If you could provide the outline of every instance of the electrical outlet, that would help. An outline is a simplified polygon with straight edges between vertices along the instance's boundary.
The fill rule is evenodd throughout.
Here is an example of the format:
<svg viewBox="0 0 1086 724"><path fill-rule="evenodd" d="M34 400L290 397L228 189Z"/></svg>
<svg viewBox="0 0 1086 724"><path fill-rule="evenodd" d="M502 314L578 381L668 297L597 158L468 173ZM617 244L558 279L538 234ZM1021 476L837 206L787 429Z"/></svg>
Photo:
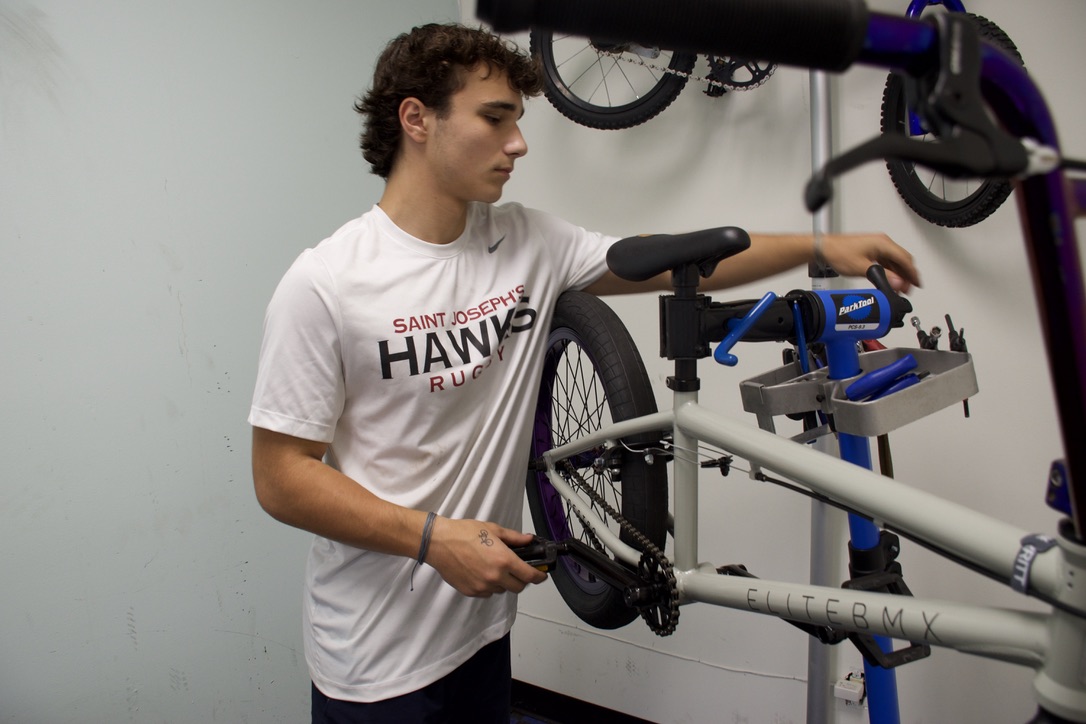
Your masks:
<svg viewBox="0 0 1086 724"><path fill-rule="evenodd" d="M834 694L835 698L842 700L849 704L860 704L864 701L866 694L866 689L863 673L852 672L843 677L836 682L834 686Z"/></svg>

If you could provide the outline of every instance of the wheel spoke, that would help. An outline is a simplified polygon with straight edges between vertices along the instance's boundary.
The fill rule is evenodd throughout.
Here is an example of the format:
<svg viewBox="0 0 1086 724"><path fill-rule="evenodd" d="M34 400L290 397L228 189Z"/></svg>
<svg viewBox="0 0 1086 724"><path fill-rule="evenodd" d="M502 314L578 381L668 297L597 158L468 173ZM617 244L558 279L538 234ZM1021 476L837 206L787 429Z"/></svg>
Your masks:
<svg viewBox="0 0 1086 724"><path fill-rule="evenodd" d="M581 292L570 292L559 299L544 359L541 394L533 435L532 456L536 459L549 449L602 429L613 421L652 413L656 409L648 379L633 343L619 319L597 299ZM556 540L575 539L602 551L595 527L598 521L615 535L636 545L662 545L666 536L666 471L661 465L650 469L626 451L603 444L563 460L555 460L551 474L561 474L577 492L581 514L549 484L546 475L531 470L527 477L528 500L537 533ZM609 629L629 623L638 613L624 604L621 591L600 580L568 557L562 557L553 577L564 600L586 622ZM625 524L617 522L627 507L635 512ZM584 516L591 516L594 522L589 526Z"/></svg>
<svg viewBox="0 0 1086 724"><path fill-rule="evenodd" d="M553 443L562 444L600 429L607 421L607 400L591 360L577 344L565 343L561 355L561 362L554 377L551 399ZM587 454L579 466L587 477L592 488L616 507L620 508L621 492L606 468L597 470L592 467L594 454ZM591 544L591 535L572 506L566 502L564 519L568 522L577 521L577 530L569 530L570 534ZM606 519L603 510L594 502L590 502L590 509L596 516Z"/></svg>

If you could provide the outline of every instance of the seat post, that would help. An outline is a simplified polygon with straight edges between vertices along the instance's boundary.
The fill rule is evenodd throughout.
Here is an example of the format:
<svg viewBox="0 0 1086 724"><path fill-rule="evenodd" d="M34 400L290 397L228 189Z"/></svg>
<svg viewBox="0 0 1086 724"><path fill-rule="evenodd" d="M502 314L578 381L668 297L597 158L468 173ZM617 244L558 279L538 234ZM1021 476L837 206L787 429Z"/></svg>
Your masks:
<svg viewBox="0 0 1086 724"><path fill-rule="evenodd" d="M675 360L674 375L667 378L667 384L673 393L673 409L677 410L689 403L698 404L700 385L697 369L697 358L709 355L709 348L702 335L703 310L708 306L708 298L698 293L700 273L697 263L685 263L672 270L673 295L661 297L662 342L668 359ZM673 456L673 512L675 523L673 562L679 570L691 570L698 562L698 491L699 466L697 458L698 441L677 425L672 430L674 448L688 453Z"/></svg>

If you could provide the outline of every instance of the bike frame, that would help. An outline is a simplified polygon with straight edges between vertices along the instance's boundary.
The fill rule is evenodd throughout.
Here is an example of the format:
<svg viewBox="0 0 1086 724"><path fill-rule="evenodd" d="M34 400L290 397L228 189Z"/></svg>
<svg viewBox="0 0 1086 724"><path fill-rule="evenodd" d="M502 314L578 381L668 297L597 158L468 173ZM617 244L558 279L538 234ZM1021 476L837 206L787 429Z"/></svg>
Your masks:
<svg viewBox="0 0 1086 724"><path fill-rule="evenodd" d="M1069 179L1056 170L1030 176L1018 183L1018 199L1053 383L1055 387L1070 486L1070 517L1051 538L1042 537L757 428L728 419L701 406L696 391L675 391L672 410L617 423L543 454L551 484L577 510L602 543L619 559L635 567L642 554L621 541L556 470L555 462L604 444L617 447L623 437L649 432L671 436L674 448L674 567L681 603L702 602L803 622L951 648L1034 668L1035 699L1044 710L1073 721L1086 721L1086 682L1080 676L1086 638L1086 591L1074 586L1086 573L1086 444L1086 301L1073 222L1086 205L1086 181ZM723 449L790 480L941 553L982 570L1052 604L1052 612L1045 614L897 595L720 575L712 564L701 563L697 546L698 464L694 454L701 442ZM1015 137L1028 137L1054 150L1059 148L1054 125L1040 93L1023 69L996 49L982 45L981 69L985 98L1003 124ZM931 68L939 52L936 26L906 18L872 14L858 62L893 70L924 64ZM643 41L654 41L647 29Z"/></svg>
<svg viewBox="0 0 1086 724"><path fill-rule="evenodd" d="M957 649L1037 667L1044 662L1059 642L1051 639L1046 615L919 598L719 575L715 566L700 562L697 545L698 463L693 452L699 442L726 449L760 467L804 484L810 490L846 505L907 536L952 551L970 563L999 574L1008 581L1022 574L1018 560L1029 532L760 429L724 417L699 404L696 392L677 392L675 409L611 425L543 454L549 468L559 461L603 445L618 446L621 438L648 432L674 435L674 562L682 603L705 602L789 619ZM1029 575L1029 587L1075 610L1061 613L1086 631L1086 595L1068 596L1066 581L1086 564L1086 548L1065 542L1035 557ZM547 476L554 488L581 513L603 543L619 559L636 567L642 552L622 542L560 474L552 469Z"/></svg>
<svg viewBox="0 0 1086 724"><path fill-rule="evenodd" d="M918 18L926 8L936 5L942 5L950 11L957 12L965 12L965 8L963 4L960 0L912 0L906 12L906 16L912 18Z"/></svg>
<svg viewBox="0 0 1086 724"><path fill-rule="evenodd" d="M675 575L682 604L701 602L798 621L948 648L1036 668L1035 688L1042 706L1067 718L1086 720L1086 687L1072 675L1067 681L1066 661L1077 661L1086 631L1086 593L1069 585L1086 574L1086 548L1060 536L1057 546L1037 554L1028 542L1032 533L761 429L723 417L698 403L698 392L676 392L674 409L614 424L544 453L550 483L581 515L583 521L618 559L636 567L642 552L622 542L555 468L556 462L603 446L618 447L621 439L646 432L672 436L674 455L673 533ZM990 571L1009 583L1026 578L1030 590L1061 605L1049 614L1000 609L940 600L720 575L714 565L702 562L698 550L698 463L695 452L700 443L716 446L745 459L755 466L801 483L811 491L849 507L888 528L930 546L950 551L968 564Z"/></svg>

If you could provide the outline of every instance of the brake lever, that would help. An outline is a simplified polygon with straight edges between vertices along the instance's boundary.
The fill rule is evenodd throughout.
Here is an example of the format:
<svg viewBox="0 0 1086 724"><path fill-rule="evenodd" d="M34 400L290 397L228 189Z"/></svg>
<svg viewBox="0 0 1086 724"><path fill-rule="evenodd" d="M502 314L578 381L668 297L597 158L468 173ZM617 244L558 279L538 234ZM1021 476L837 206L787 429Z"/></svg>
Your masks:
<svg viewBox="0 0 1086 724"><path fill-rule="evenodd" d="M805 189L805 203L809 211L817 211L832 197L832 179L871 161L889 159L914 162L952 177L985 174L977 170L980 164L969 161L978 157L989 157L987 143L976 134L966 131L951 140L923 141L900 135L885 134L871 139L829 161L810 178Z"/></svg>
<svg viewBox="0 0 1086 724"><path fill-rule="evenodd" d="M939 140L925 141L894 134L886 134L870 140L831 160L809 180L805 193L805 202L810 212L821 208L832 196L832 179L869 161L883 159L914 162L950 177L1012 177L1022 174L1048 171L1058 165L1058 157L1054 151L1028 139L1018 139L995 124L985 110L980 87L981 56L979 34L972 20L962 13L944 13L932 17L938 29L940 63L937 74L920 77L904 76L907 98L915 103L917 112Z"/></svg>

